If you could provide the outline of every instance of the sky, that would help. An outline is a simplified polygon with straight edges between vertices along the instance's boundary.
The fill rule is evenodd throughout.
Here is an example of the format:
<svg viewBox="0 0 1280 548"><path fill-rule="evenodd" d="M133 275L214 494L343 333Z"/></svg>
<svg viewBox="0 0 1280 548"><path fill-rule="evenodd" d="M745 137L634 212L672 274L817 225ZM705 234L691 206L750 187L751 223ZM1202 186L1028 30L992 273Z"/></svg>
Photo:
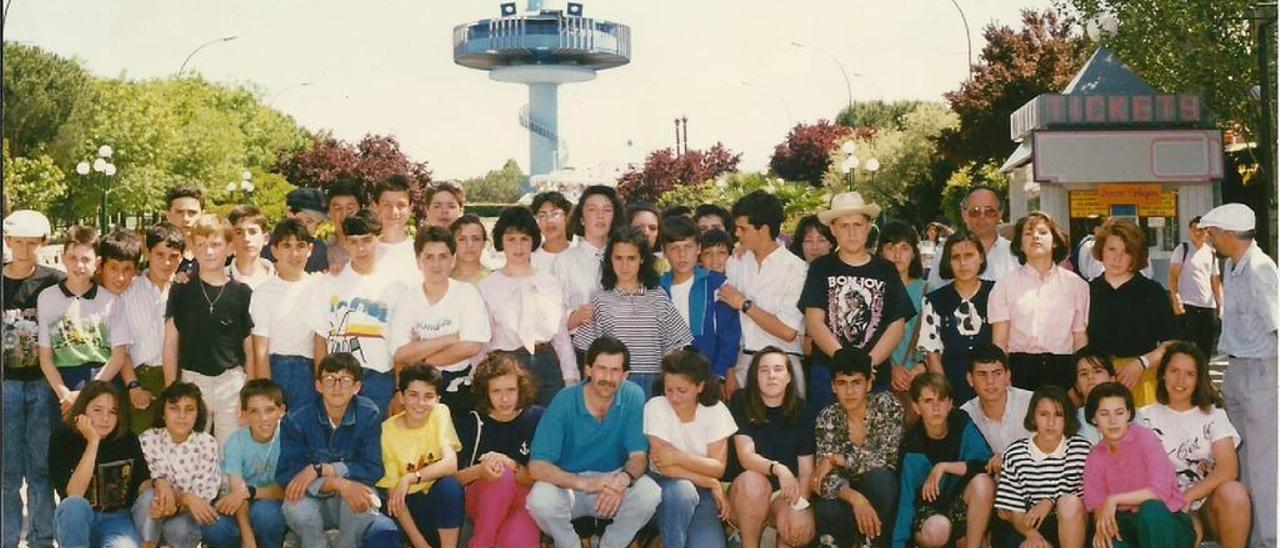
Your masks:
<svg viewBox="0 0 1280 548"><path fill-rule="evenodd" d="M57 54L80 59L96 76L141 79L174 76L189 53L202 43L231 35L237 39L208 46L192 57L186 68L218 83L255 85L265 100L311 130L331 130L336 137L354 141L369 133L394 135L412 159L429 163L436 179L469 178L500 167L510 157L528 170L528 136L516 117L528 98L525 86L491 81L485 73L452 63L452 27L500 15L497 0L243 0L193 1L151 0L11 0L4 40L33 44ZM673 118L687 116L690 148L706 148L718 141L743 154L741 169L764 169L773 150L793 124L832 118L849 101L841 66L847 71L854 100L941 99L967 76L966 34L959 13L950 0L792 0L784 3L753 0L583 0L586 16L628 24L632 30L632 62L600 73L594 81L560 87L560 134L568 141L570 166L642 161L648 151L675 145ZM1045 9L1050 0L956 0L968 19L975 59L982 49L982 28L992 23L1018 26L1021 8ZM563 6L563 0L547 0L548 6Z"/></svg>

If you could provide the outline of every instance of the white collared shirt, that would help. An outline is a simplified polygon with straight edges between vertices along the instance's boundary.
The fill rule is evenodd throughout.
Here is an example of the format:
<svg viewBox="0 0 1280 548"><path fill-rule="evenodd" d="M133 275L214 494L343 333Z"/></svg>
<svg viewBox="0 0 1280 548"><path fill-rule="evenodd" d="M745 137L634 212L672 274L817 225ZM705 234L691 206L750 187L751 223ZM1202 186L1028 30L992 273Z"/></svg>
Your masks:
<svg viewBox="0 0 1280 548"><path fill-rule="evenodd" d="M998 421L992 420L986 416L981 407L980 399L976 397L962 405L962 409L969 414L974 423L987 441L993 452L1001 453L1013 442L1033 434L1024 428L1024 421L1033 393L1027 390L1011 386L1006 389L1007 394L1003 417Z"/></svg>
<svg viewBox="0 0 1280 548"><path fill-rule="evenodd" d="M141 275L136 277L129 287L120 297L125 320L133 337L133 342L128 348L129 357L135 367L143 365L154 366L162 366L165 317L165 311L172 282L163 290L154 284L144 271Z"/></svg>
<svg viewBox="0 0 1280 548"><path fill-rule="evenodd" d="M565 310L570 311L590 302L592 297L602 289L600 279L605 247L597 248L585 239L582 239L576 244L555 256L551 271L561 285Z"/></svg>
<svg viewBox="0 0 1280 548"><path fill-rule="evenodd" d="M774 336L761 327L745 313L740 313L742 333L741 342L742 350L755 351L770 345L778 347L789 353L799 354L803 351L804 316L798 305L808 271L808 264L780 245L761 262L757 261L754 252L743 253L741 257L730 257L727 262L726 271L728 283L741 292L757 307L776 316L779 321L798 332L793 341L786 341Z"/></svg>

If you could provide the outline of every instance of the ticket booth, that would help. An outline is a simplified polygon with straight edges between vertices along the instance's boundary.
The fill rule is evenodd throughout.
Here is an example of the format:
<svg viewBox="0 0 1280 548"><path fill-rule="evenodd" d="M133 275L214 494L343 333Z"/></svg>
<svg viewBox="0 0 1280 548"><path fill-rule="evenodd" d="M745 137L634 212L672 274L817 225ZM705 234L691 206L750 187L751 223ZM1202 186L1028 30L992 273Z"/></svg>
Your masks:
<svg viewBox="0 0 1280 548"><path fill-rule="evenodd" d="M1132 219L1146 231L1156 281L1167 284L1168 260L1180 241L1190 238L1186 222L1214 207L1214 184L1223 177L1222 131L1213 127L1199 95L1162 93L1153 89L1105 47L1097 50L1062 93L1039 95L1011 115L1011 137L1019 146L1001 169L1011 175L1010 198L1011 220L1037 210L1046 212L1068 228L1073 246L1109 216Z"/></svg>

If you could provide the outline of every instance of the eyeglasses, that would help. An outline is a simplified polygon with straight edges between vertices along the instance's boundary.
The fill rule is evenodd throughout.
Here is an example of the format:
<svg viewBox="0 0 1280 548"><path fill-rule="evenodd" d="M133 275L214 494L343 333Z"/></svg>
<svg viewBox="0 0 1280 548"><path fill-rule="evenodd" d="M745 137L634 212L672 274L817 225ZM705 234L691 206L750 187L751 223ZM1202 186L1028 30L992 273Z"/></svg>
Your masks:
<svg viewBox="0 0 1280 548"><path fill-rule="evenodd" d="M345 388L352 388L357 381L353 377L347 376L337 377L339 376L326 376L321 379L321 384L327 388L332 388L336 385Z"/></svg>
<svg viewBox="0 0 1280 548"><path fill-rule="evenodd" d="M999 219L1001 215L1001 211L997 208L989 206L975 206L967 209L966 212L967 216L975 219L984 217L991 219Z"/></svg>
<svg viewBox="0 0 1280 548"><path fill-rule="evenodd" d="M558 219L564 217L564 212L560 210L553 210L555 211L544 212L540 212L536 214L536 218L543 221L553 219Z"/></svg>

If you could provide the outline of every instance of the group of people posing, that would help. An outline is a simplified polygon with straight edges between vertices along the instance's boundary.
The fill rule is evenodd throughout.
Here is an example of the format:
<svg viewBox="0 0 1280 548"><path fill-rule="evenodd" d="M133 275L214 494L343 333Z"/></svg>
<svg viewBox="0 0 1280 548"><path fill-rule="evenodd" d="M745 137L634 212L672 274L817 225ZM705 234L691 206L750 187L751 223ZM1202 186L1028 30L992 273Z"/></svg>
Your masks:
<svg viewBox="0 0 1280 548"><path fill-rule="evenodd" d="M1275 263L1253 242L1254 215L1247 207L1229 203L1194 220L1169 291L1140 272L1149 264L1146 232L1130 220L1110 219L1098 227L1090 253L1102 272L1085 280L1056 221L1037 211L1015 221L1011 242L996 232L1005 212L995 191L976 187L963 202L966 229L949 236L925 262L916 232L851 191L834 197L829 209L799 222L789 243L781 233L785 204L763 190L746 195L727 209L711 204L658 210L648 204L624 204L610 186L589 186L574 204L555 191L503 210L491 230L463 209L463 190L447 183L428 188L426 221L411 231L408 179L392 177L371 186L349 180L289 193L287 218L272 223L253 205L236 206L227 218L205 212L202 193L186 186L169 191L164 222L137 232L67 228L59 272L35 261L51 230L43 214L23 209L4 219L4 238L13 258L4 268L4 547L19 544L24 481L31 546L281 546L290 533L304 546L575 546L595 536L607 548L659 539L667 547L758 546L767 527L781 546L1188 546L1212 537L1225 547L1275 546L1276 329L1280 322ZM1216 350L1230 357L1222 396L1210 380L1208 357ZM315 237L327 218L333 236Z"/></svg>

